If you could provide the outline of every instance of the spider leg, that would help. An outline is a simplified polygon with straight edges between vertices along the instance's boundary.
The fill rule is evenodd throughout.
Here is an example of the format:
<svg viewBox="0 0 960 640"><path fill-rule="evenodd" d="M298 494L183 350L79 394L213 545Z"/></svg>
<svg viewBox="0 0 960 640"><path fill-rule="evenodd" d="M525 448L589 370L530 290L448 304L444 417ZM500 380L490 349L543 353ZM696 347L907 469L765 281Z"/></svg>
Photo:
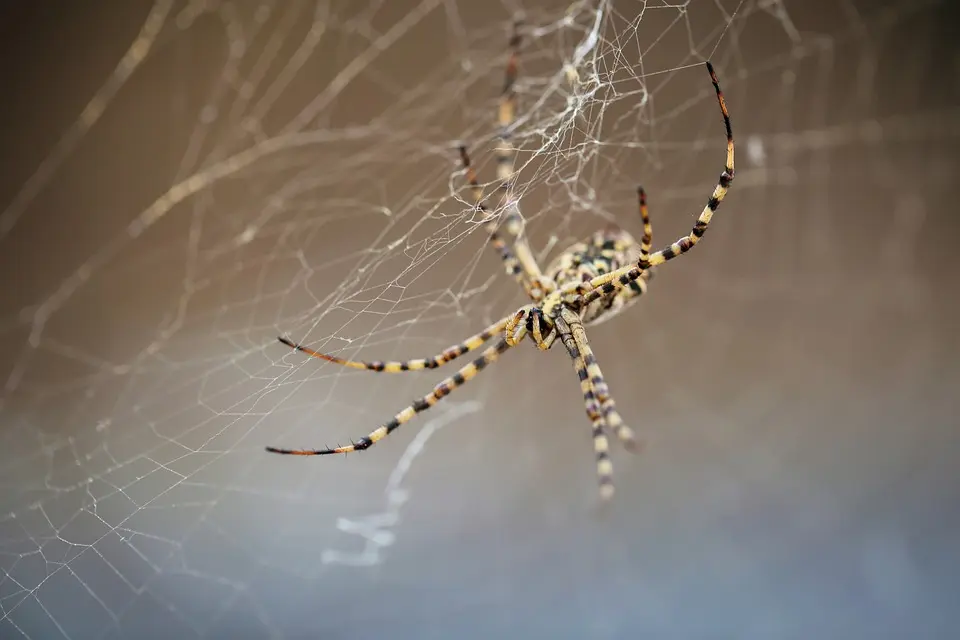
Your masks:
<svg viewBox="0 0 960 640"><path fill-rule="evenodd" d="M350 445L328 449L302 450L267 447L268 452L291 455L321 455L347 453L366 449L382 439L418 414L433 406L455 389L469 381L479 372L496 361L503 352L510 348L505 339L501 339L483 351L481 356L463 367L456 373L437 384L432 391L398 413L387 423Z"/></svg>
<svg viewBox="0 0 960 640"><path fill-rule="evenodd" d="M636 453L640 448L632 429L626 425L618 411L603 374L587 338L585 329L577 313L567 307L563 307L560 316L570 328L572 336L580 353L594 393L601 406L601 412L607 427L616 434L618 438L625 448Z"/></svg>
<svg viewBox="0 0 960 640"><path fill-rule="evenodd" d="M558 303L562 302L576 308L581 308L601 297L609 295L607 313L615 313L620 308L626 305L629 301L646 293L648 283L654 276L653 268L642 271L637 278L619 287L599 289L592 285L592 281L587 281L565 288L561 296L553 298L543 307L552 311ZM639 245L641 251L637 262L649 259L652 240L652 228L648 211L645 192L642 187L638 187L639 208L644 230Z"/></svg>
<svg viewBox="0 0 960 640"><path fill-rule="evenodd" d="M517 257L499 234L495 218L491 219L486 226L490 242L499 255L504 264L507 273L513 276L525 291L530 291L527 282L527 276ZM473 168L465 145L461 145L459 149L461 162L465 170L468 183L471 187L475 206L484 213L489 213L487 207L482 203L483 197L482 188L478 181L476 173Z"/></svg>
<svg viewBox="0 0 960 640"><path fill-rule="evenodd" d="M507 316L459 344L446 348L439 354L426 358L401 361L354 361L318 352L282 337L277 337L280 342L297 351L302 352L310 356L345 366L350 368L392 373L436 368L445 364L464 354L477 349L503 330L511 317Z"/></svg>
<svg viewBox="0 0 960 640"><path fill-rule="evenodd" d="M645 261L649 261L649 257L652 246L652 227L647 204L645 189L641 186L637 188L638 196L638 202L639 210L643 226L643 233L640 244L641 252L638 260Z"/></svg>
<svg viewBox="0 0 960 640"><path fill-rule="evenodd" d="M644 295L647 290L648 282L654 277L654 270L650 268L642 272L637 279L630 282L621 289L615 290L616 298L612 301L610 311L625 305L632 299ZM643 235L640 241L640 255L638 261L648 260L652 244L652 227L648 211L645 192L642 187L638 187L639 208L643 227ZM585 282L586 286L564 298L568 304L579 304L584 305L604 295L602 291L597 294L595 289ZM578 295L585 296L578 301Z"/></svg>
<svg viewBox="0 0 960 640"><path fill-rule="evenodd" d="M608 500L612 498L615 490L613 480L613 467L609 454L609 442L604 432L604 421L587 368L576 341L572 334L572 329L562 317L558 317L555 321L558 329L559 336L573 362L575 370L579 378L586 414L591 423L593 442L596 459L596 467L601 499Z"/></svg>
<svg viewBox="0 0 960 640"><path fill-rule="evenodd" d="M520 27L522 23L518 20L514 24L513 31L509 43L510 52L505 72L498 110L499 140L496 151L497 176L500 183L501 198L500 205L504 207L506 212L505 229L513 237L514 253L529 279L527 293L536 302L545 295L549 286L525 237L523 220L513 193L515 181L514 162L516 153L512 140L513 133L512 128L515 121L517 100L515 85L518 73L518 62L521 42ZM496 230L496 219L487 223L491 232Z"/></svg>
<svg viewBox="0 0 960 640"><path fill-rule="evenodd" d="M656 266L685 253L695 246L706 231L714 213L726 195L734 178L734 142L730 119L722 91L711 63L707 61L706 66L711 77L723 118L727 140L726 164L714 189L690 233L667 247L651 255L647 259L640 258L635 266L622 268L592 279L588 284L593 290L584 296L580 304L585 305L602 296L618 291L637 279L651 267Z"/></svg>

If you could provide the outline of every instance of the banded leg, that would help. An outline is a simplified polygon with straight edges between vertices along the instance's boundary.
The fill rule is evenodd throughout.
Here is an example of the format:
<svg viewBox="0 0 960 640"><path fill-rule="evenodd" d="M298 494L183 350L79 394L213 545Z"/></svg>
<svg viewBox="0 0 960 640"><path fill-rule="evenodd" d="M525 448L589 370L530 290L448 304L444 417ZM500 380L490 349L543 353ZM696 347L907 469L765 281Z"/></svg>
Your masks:
<svg viewBox="0 0 960 640"><path fill-rule="evenodd" d="M449 362L464 354L477 349L503 330L511 316L507 316L459 344L447 348L437 355L421 359L414 359L403 361L354 361L318 352L282 337L277 337L280 342L297 351L302 352L310 356L338 364L350 368L392 373L436 368Z"/></svg>
<svg viewBox="0 0 960 640"><path fill-rule="evenodd" d="M588 283L593 289L582 299L581 304L585 305L602 296L607 295L623 288L638 278L651 267L656 266L685 253L695 246L706 231L714 213L726 195L734 178L734 142L731 123L722 91L711 63L707 61L706 65L714 87L723 118L727 139L726 164L714 189L690 233L669 246L649 256L646 260L640 259L635 266L623 268L595 278Z"/></svg>
<svg viewBox="0 0 960 640"><path fill-rule="evenodd" d="M510 347L502 337L497 343L485 349L481 356L435 386L432 392L419 399L395 415L393 419L351 445L327 449L303 450L266 447L267 452L290 455L319 455L338 454L364 450L368 448L420 413L432 407L454 390L472 379L476 374L495 361Z"/></svg>
<svg viewBox="0 0 960 640"><path fill-rule="evenodd" d="M644 295L647 290L648 282L655 276L652 268L643 271L638 277L619 290L615 289L606 294L602 290L598 292L589 283L564 298L568 304L583 305L605 295L616 294L610 301L607 313L616 313L618 309L625 306L634 298ZM638 262L649 258L652 242L652 226L649 215L645 192L642 187L638 187L638 193L639 209L643 226L643 235L640 241L640 254ZM578 299L577 295L585 297Z"/></svg>
<svg viewBox="0 0 960 640"><path fill-rule="evenodd" d="M537 302L548 292L543 274L525 237L523 220L514 198L515 169L514 164L516 152L512 140L513 134L512 127L515 121L517 100L515 85L518 73L519 52L522 39L520 33L521 21L515 21L509 45L510 51L498 108L499 139L496 151L497 176L500 183L501 198L499 206L504 208L506 213L505 228L513 239L514 251L529 279L530 288L527 293ZM488 230L496 230L496 220L488 222Z"/></svg>
<svg viewBox="0 0 960 640"><path fill-rule="evenodd" d="M596 468L601 499L610 500L615 492L613 480L613 466L609 454L609 442L604 432L604 419L588 374L586 365L570 327L562 317L557 317L556 322L560 338L573 362L575 370L579 379L586 413L592 427L592 435L596 461Z"/></svg>
<svg viewBox="0 0 960 640"><path fill-rule="evenodd" d="M496 220L492 219L486 223L486 228L490 242L499 255L508 274L513 276L526 292L530 288L527 282L527 275L516 256L500 235L498 231ZM466 178L471 188L475 206L484 213L490 213L482 201L483 197L482 188L478 181L476 173L471 164L470 158L465 145L461 145L459 149L461 162L466 172Z"/></svg>
<svg viewBox="0 0 960 640"><path fill-rule="evenodd" d="M652 246L652 227L647 204L645 189L641 186L637 188L638 198L638 206L643 226L643 233L640 244L641 252L639 257L639 261L649 261L649 257Z"/></svg>
<svg viewBox="0 0 960 640"><path fill-rule="evenodd" d="M597 400L601 406L601 412L606 426L613 431L626 449L636 452L640 449L633 430L625 424L617 409L604 377L587 338L585 329L577 313L567 307L562 307L560 317L570 329L572 336L581 355L589 381Z"/></svg>

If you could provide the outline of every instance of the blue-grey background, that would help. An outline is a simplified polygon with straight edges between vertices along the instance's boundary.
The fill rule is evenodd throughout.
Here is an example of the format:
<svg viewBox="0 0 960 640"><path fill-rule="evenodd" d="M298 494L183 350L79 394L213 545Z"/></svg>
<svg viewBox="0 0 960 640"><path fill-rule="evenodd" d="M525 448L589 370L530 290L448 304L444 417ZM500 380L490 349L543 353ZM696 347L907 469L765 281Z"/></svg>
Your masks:
<svg viewBox="0 0 960 640"><path fill-rule="evenodd" d="M520 176L532 243L558 247L614 219L639 235L633 189L641 180L650 194L657 246L686 232L722 168L723 131L701 62L711 55L726 90L738 143L738 179L700 247L661 270L642 305L588 333L624 416L648 442L642 456L615 451L617 499L599 509L589 432L572 369L561 349L542 354L525 344L448 400L458 417L429 437L396 493L383 492L409 444L433 422L424 415L366 453L339 459L270 457L264 445L319 447L365 434L440 379L437 371L388 376L308 362L273 341L278 333L368 360L430 355L524 303L477 230L454 223L465 207L448 197L455 139L469 139L487 180L493 175L489 141L510 15L519 8L544 35L526 42L520 108L529 110L586 33L588 3L358 2L157 2L5 3L0 12L2 83L0 218L0 638L948 638L955 632L960 593L960 506L955 221L960 132L960 51L955 43L956 3L831 0L662 3L613 1L599 51L616 93L597 95L575 135L543 150ZM127 52L145 24L159 27L145 60ZM342 529L381 513L375 544ZM230 169L246 151L287 134L287 144ZM405 16L415 16L378 55L362 58ZM527 134L563 107L557 102L536 112ZM572 205L588 185L596 190L591 208ZM317 114L290 126L319 95ZM563 26L568 7L580 22Z"/></svg>

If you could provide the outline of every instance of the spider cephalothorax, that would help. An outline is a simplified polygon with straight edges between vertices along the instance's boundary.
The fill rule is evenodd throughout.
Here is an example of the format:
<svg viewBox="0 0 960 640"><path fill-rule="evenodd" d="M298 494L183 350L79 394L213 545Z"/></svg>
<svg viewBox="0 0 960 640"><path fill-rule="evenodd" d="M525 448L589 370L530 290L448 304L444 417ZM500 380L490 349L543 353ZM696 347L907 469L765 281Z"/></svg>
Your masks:
<svg viewBox="0 0 960 640"><path fill-rule="evenodd" d="M514 158L511 131L516 109L515 84L520 37L516 29L510 40L510 51L499 108L500 141L496 153L502 217L490 212L465 147L460 148L461 161L476 209L484 214L491 244L503 260L507 273L513 276L532 301L459 344L428 358L400 362L354 361L320 353L283 338L278 339L287 346L325 360L356 369L391 372L436 368L497 338L479 357L436 385L432 391L395 415L392 419L350 445L324 449L297 450L268 447L270 452L297 455L320 455L345 453L367 449L422 411L427 410L529 336L540 350L549 350L558 337L571 358L580 383L586 413L591 424L601 496L608 499L614 494L607 433L613 435L628 448L637 449L634 432L624 424L588 341L584 327L607 321L637 301L645 292L653 268L688 251L701 239L734 177L734 140L724 98L711 63L706 63L716 93L726 132L726 163L718 181L690 233L660 251L651 253L652 233L644 189L638 189L638 204L644 231L639 243L623 229L608 229L568 248L541 271L523 232L523 220L513 196ZM508 243L499 235L499 218L513 242Z"/></svg>

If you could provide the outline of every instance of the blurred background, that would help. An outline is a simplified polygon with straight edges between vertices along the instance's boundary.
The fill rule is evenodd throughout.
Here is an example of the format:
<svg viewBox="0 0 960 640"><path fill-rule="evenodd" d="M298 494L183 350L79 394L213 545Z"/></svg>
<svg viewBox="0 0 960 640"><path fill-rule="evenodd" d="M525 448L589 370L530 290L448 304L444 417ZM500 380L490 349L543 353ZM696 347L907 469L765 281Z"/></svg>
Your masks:
<svg viewBox="0 0 960 640"><path fill-rule="evenodd" d="M6 2L0 11L2 82L0 225L0 635L4 638L947 638L956 627L960 577L957 387L955 211L960 133L960 11L948 0L769 0L469 2L465 0L319 1ZM292 352L275 340L278 335L345 357L380 360L426 357L473 334L526 301L489 247L456 162L456 143L467 142L487 191L495 190L495 118L512 18L524 15L516 130L518 194L531 244L544 262L595 229L616 223L640 237L635 187L647 187L657 247L688 232L724 166L724 131L703 61L712 59L726 94L737 143L737 178L701 245L660 269L640 305L587 332L622 414L647 443L640 456L613 447L617 497L601 508L589 428L574 371L563 348L541 353L527 343L373 448L345 458L275 457L264 446L320 448L362 437L455 370L384 374L346 369Z"/></svg>

